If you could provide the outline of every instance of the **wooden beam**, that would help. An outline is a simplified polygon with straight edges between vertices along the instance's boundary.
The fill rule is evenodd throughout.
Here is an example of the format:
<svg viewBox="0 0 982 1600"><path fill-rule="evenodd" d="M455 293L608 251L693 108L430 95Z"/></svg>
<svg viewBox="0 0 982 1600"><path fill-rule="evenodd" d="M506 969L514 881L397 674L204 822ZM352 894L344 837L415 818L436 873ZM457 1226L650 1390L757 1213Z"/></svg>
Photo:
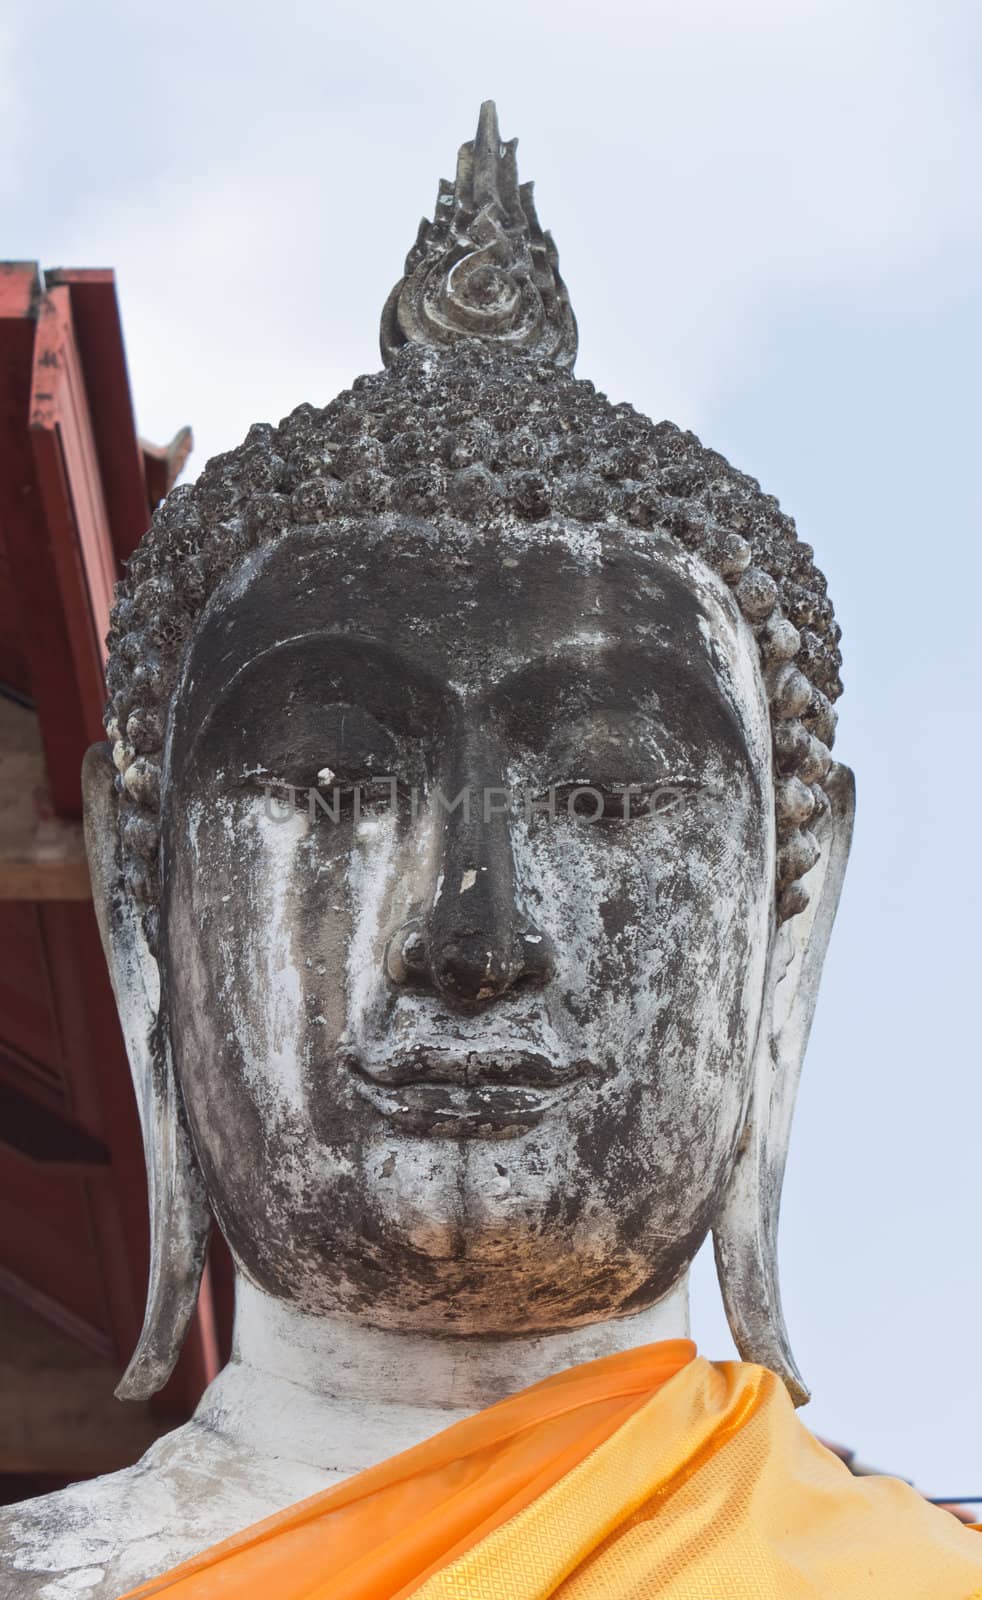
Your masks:
<svg viewBox="0 0 982 1600"><path fill-rule="evenodd" d="M0 697L0 900L89 900L91 891L81 823L56 817L47 780L38 714L6 698Z"/></svg>
<svg viewBox="0 0 982 1600"><path fill-rule="evenodd" d="M105 1145L74 1121L49 1107L7 1082L0 1080L0 1145L10 1153L50 1173L76 1177L103 1177L109 1165L109 1153Z"/></svg>
<svg viewBox="0 0 982 1600"><path fill-rule="evenodd" d="M149 502L152 511L164 499L176 482L193 449L193 437L191 427L184 426L166 446L155 446L144 440L141 441Z"/></svg>
<svg viewBox="0 0 982 1600"><path fill-rule="evenodd" d="M72 323L81 363L118 573L132 554L149 523L151 504L148 497L143 448L137 434L114 275L112 269L55 269L44 272L48 291L64 286L70 297Z"/></svg>
<svg viewBox="0 0 982 1600"><path fill-rule="evenodd" d="M81 817L80 763L90 738L86 730L101 704L101 693L94 707L87 707L75 673L72 650L39 490L29 429L37 316L43 297L39 271L34 263L0 264L0 529L6 556L6 573L16 597L12 611L19 624L20 646L28 670L31 697L38 712L54 811L60 817Z"/></svg>
<svg viewBox="0 0 982 1600"><path fill-rule="evenodd" d="M148 1263L148 1232L145 1167L135 1101L93 909L83 904L46 905L40 912L50 964L54 1004L63 1046L63 1069L69 1089L68 1113L105 1143L111 1155L111 1182L90 1182L85 1185L103 1276L103 1286L117 1353L125 1361L133 1351L142 1324ZM174 1375L158 1399L161 1414L186 1416L218 1369L218 1348L210 1274L206 1266L199 1295L197 1312Z"/></svg>
<svg viewBox="0 0 982 1600"><path fill-rule="evenodd" d="M135 1461L164 1429L146 1405L118 1402L112 1393L119 1376L119 1365L110 1358L87 1351L67 1330L57 1331L34 1310L8 1299L0 1299L0 1474L50 1474L76 1478L114 1470Z"/></svg>
<svg viewBox="0 0 982 1600"><path fill-rule="evenodd" d="M38 313L29 414L29 430L44 517L72 651L76 681L82 695L84 726L89 743L102 738L102 710L105 699L105 643L116 576L112 539L79 354L74 336L69 289L59 286L44 297Z"/></svg>
<svg viewBox="0 0 982 1600"><path fill-rule="evenodd" d="M89 1351L101 1361L112 1362L114 1358L112 1342L108 1335L85 1317L74 1312L65 1305L62 1299L55 1298L4 1265L0 1263L0 1328L14 1311L29 1313L85 1351Z"/></svg>
<svg viewBox="0 0 982 1600"><path fill-rule="evenodd" d="M0 262L0 319L17 321L31 318L35 307L42 293L42 287L40 271L37 263L29 261Z"/></svg>
<svg viewBox="0 0 982 1600"><path fill-rule="evenodd" d="M66 1173L0 1145L0 1286L79 1338L110 1343L117 1363L128 1359L140 1330L147 1269L146 1186L135 1101L89 893L81 835L81 762L87 744L102 737L104 641L114 577L143 530L147 471L154 479L154 497L170 486L191 442L185 433L162 451L144 454L134 429L111 274L53 273L46 295L35 264L0 267L0 573L14 596L5 613L16 621L20 647L8 653L24 705L0 704L0 723L22 718L5 743L0 736L0 896L33 897L47 983L45 1002L58 1039L45 1100L40 1077L51 1053L43 1027L20 1030L30 1050L39 1041L37 1073L7 1073L6 1080L91 1137L108 1153L109 1171L80 1177L74 1159ZM217 1342L209 1266L188 1343L159 1404L186 1416L217 1367ZM10 899L0 920L15 928L18 906ZM10 1471L45 1470L34 1460L9 1463ZM3 1013L0 1030L18 1020ZM50 1119L43 1135L52 1149Z"/></svg>

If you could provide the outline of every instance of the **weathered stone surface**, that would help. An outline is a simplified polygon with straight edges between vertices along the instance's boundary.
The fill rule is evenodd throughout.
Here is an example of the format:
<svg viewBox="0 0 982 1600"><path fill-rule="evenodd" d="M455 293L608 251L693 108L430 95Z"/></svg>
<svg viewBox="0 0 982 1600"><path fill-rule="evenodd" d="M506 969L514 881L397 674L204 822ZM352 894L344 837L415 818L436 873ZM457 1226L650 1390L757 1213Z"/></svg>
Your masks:
<svg viewBox="0 0 982 1600"><path fill-rule="evenodd" d="M382 318L386 367L319 411L304 405L276 427L262 425L161 506L120 590L111 633L109 741L86 760L86 817L91 874L141 1109L150 1180L154 1262L144 1332L121 1392L144 1397L166 1381L191 1315L212 1215L230 1242L240 1274L235 1357L192 1422L131 1471L0 1516L12 1596L110 1596L264 1512L425 1436L445 1421L566 1364L686 1328L686 1268L712 1229L728 1313L742 1354L771 1365L803 1399L781 1312L775 1252L778 1209L795 1092L850 837L852 780L831 758L840 639L820 572L772 497L689 434L616 405L570 374L576 332L554 255L488 109Z"/></svg>
<svg viewBox="0 0 982 1600"><path fill-rule="evenodd" d="M476 138L460 148L455 184L441 182L433 221L421 221L418 237L407 258L404 276L391 293L381 317L381 353L387 365L407 342L444 348L463 337L479 337L503 347L573 367L577 346L576 323L558 267L558 255L551 235L541 229L534 207L531 183L518 184L515 141L501 143L494 103L482 105Z"/></svg>
<svg viewBox="0 0 982 1600"><path fill-rule="evenodd" d="M123 778L122 816L131 801L155 814L163 723L184 646L208 597L247 554L302 528L310 538L347 532L354 540L364 519L416 516L448 532L459 526L507 530L618 526L666 534L723 576L757 636L770 699L780 772L814 785L816 808L834 734L833 702L841 691L839 633L811 548L797 539L793 523L758 485L670 423L654 425L625 405L613 406L587 382L576 380L546 361L514 356L472 339L437 358L423 346L407 346L388 371L362 380L320 412L303 405L276 428L257 425L239 450L210 462L196 485L171 494L133 561L113 616L109 734ZM141 839L142 849L128 850L133 891L152 905L158 897L153 842ZM788 867L801 858L795 823L782 812L779 844L794 847L782 857L781 912L790 906Z"/></svg>

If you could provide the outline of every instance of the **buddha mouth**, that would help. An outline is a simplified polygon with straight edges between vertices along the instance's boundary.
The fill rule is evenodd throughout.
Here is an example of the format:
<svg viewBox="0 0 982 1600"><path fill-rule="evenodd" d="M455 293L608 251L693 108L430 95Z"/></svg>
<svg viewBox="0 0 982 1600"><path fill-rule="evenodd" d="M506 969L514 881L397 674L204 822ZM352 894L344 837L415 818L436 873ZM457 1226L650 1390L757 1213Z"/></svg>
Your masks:
<svg viewBox="0 0 982 1600"><path fill-rule="evenodd" d="M562 1065L540 1052L517 1047L462 1051L419 1046L392 1054L383 1061L368 1061L351 1051L339 1052L339 1064L347 1071L354 1090L384 1116L407 1132L421 1136L455 1138L514 1138L536 1126L559 1100L588 1074L591 1064L581 1061Z"/></svg>

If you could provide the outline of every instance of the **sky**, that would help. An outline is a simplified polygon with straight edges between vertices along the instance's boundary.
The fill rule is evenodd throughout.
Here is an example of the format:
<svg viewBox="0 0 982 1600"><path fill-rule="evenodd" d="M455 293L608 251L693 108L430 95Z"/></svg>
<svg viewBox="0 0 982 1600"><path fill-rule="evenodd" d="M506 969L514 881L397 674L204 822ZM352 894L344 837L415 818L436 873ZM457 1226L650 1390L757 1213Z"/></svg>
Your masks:
<svg viewBox="0 0 982 1600"><path fill-rule="evenodd" d="M140 431L160 443L189 421L197 440L191 475L259 420L277 420L302 400L323 404L361 372L378 368L378 312L484 98L497 98L503 137L519 136L520 175L535 180L539 216L554 235L581 330L578 374L649 415L690 427L778 496L818 555L844 632L845 682L836 752L858 775L856 838L804 1073L784 1195L781 1253L785 1308L798 1361L814 1395L807 1424L935 1495L982 1495L980 1322L979 812L980 419L982 226L977 196L982 130L982 10L968 0L685 0L687 4L498 0L491 11L433 0L353 4L203 0L176 15L133 0L9 0L0 14L0 255L53 265L115 267ZM705 1355L733 1355L706 1254L694 1271L694 1333Z"/></svg>

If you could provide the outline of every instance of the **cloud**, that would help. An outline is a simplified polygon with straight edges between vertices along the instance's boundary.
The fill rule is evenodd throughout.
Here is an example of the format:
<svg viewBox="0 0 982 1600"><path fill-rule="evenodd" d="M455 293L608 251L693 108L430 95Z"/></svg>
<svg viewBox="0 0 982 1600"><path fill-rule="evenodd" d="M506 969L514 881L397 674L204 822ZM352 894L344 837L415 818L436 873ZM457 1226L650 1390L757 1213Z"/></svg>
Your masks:
<svg viewBox="0 0 982 1600"><path fill-rule="evenodd" d="M24 158L25 129L26 125L24 101L18 85L15 64L15 36L9 20L0 16L0 149L4 153L0 168L0 196L9 196L13 194Z"/></svg>

